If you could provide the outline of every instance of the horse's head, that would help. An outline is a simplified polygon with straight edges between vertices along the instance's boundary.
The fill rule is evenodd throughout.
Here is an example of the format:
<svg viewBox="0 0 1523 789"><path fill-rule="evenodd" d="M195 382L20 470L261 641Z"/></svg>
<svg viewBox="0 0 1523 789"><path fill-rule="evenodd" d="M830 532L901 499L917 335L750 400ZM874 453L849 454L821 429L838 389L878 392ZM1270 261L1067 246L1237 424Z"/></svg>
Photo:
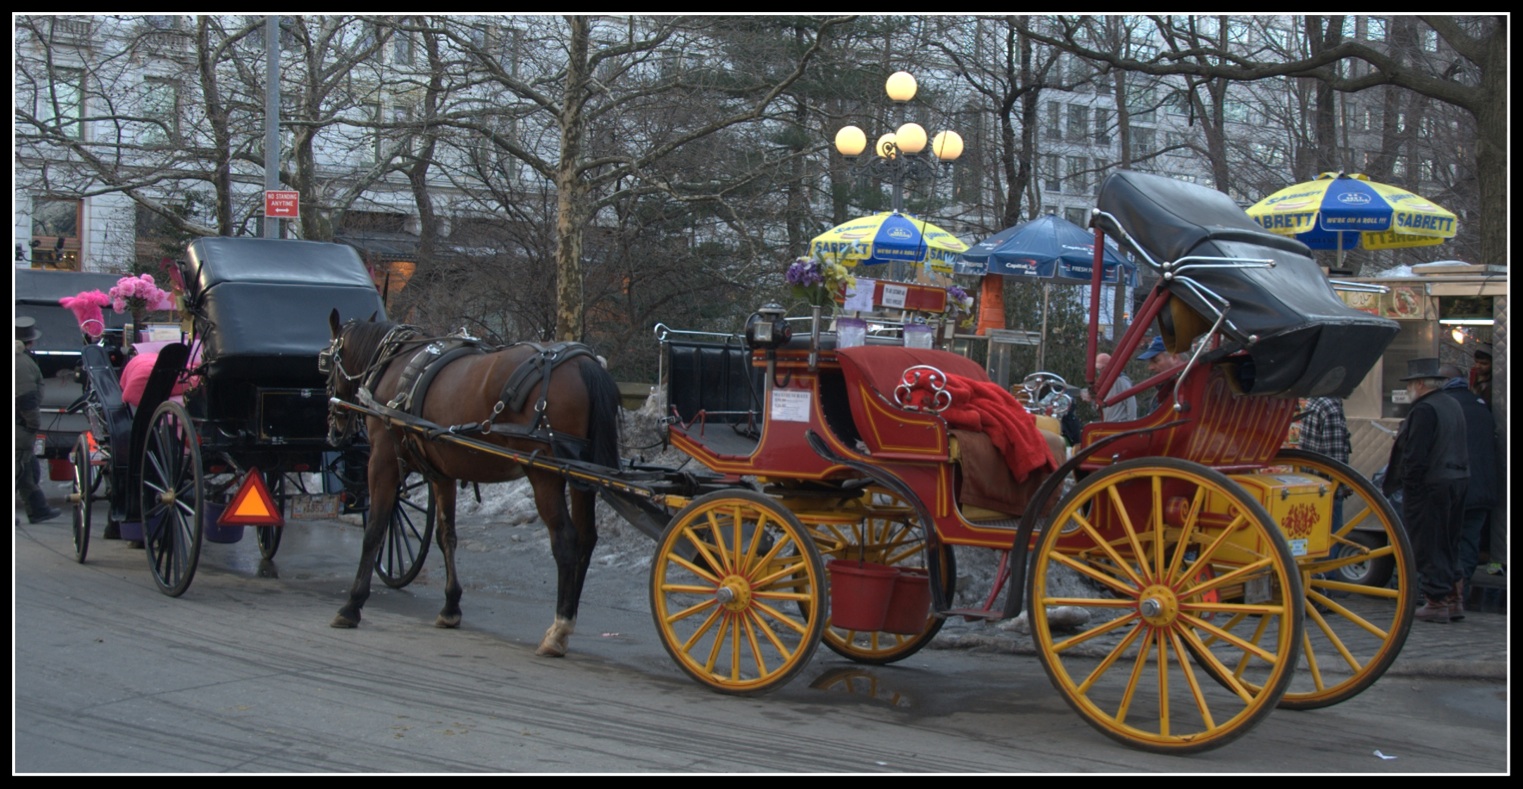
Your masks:
<svg viewBox="0 0 1523 789"><path fill-rule="evenodd" d="M319 370L326 376L328 397L354 403L356 393L363 377L367 360L345 357L345 339L359 323L356 318L341 324L338 310L334 309L330 314L331 341L329 347L318 355ZM345 447L352 443L359 422L351 410L330 404L328 419L328 442L334 447ZM359 354L348 354L353 357Z"/></svg>

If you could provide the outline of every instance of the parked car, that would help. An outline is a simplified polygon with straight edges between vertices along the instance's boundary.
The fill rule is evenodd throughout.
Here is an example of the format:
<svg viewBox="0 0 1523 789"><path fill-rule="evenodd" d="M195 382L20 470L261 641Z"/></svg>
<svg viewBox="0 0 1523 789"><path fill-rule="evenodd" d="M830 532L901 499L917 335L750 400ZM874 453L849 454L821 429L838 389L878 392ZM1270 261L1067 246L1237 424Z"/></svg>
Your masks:
<svg viewBox="0 0 1523 789"><path fill-rule="evenodd" d="M70 414L67 409L82 395L82 386L76 374L80 364L81 349L86 339L74 314L59 304L59 299L96 289L106 293L121 277L113 274L17 268L15 272L15 316L32 316L41 335L32 349L44 379L42 398L42 429L45 440L43 457L51 459L67 459L78 436L88 425L83 413ZM120 344L122 330L129 317L114 313L108 305L102 312L107 331L106 342ZM57 479L57 472L49 472Z"/></svg>

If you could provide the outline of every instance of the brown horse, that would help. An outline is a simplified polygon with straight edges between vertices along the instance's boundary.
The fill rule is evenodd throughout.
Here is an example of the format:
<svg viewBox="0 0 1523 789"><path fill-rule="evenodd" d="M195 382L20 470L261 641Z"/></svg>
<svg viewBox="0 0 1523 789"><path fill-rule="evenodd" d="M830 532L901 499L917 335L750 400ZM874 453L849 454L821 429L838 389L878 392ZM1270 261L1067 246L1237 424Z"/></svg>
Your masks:
<svg viewBox="0 0 1523 789"><path fill-rule="evenodd" d="M502 348L484 348L473 340L450 337L426 337L418 328L381 321L352 319L342 325L336 309L330 316L332 342L320 361L327 374L329 396L415 416L482 441L525 452L537 451L618 468L619 396L616 382L586 346L572 343L547 347L524 343ZM446 566L446 602L435 623L439 627L458 627L462 589L455 572L455 481L500 482L528 476L540 516L547 526L558 571L556 617L537 648L537 655L563 656L575 623L580 595L597 537L594 513L596 491L572 486L568 511L566 478L551 471L528 469L512 460L423 435L366 414L370 451L368 478L371 509L363 540L361 562L348 599L331 626L350 629L359 623L379 551L407 468L428 478L437 503L436 538ZM360 418L347 408L330 408L330 444L342 445L351 441Z"/></svg>

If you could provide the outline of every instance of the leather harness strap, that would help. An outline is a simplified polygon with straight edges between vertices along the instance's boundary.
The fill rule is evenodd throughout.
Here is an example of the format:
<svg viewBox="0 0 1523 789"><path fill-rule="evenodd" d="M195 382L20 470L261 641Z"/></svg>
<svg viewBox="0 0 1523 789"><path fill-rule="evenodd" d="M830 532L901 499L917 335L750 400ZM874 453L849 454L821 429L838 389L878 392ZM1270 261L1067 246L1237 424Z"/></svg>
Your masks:
<svg viewBox="0 0 1523 789"><path fill-rule="evenodd" d="M536 354L515 369L506 382L499 399L515 412L522 411L536 378L541 384L541 393L539 403L543 403L548 389L550 374L554 368L565 362L581 356L595 357L590 348L580 343L569 341L563 341L548 345L530 342L518 343L536 349Z"/></svg>

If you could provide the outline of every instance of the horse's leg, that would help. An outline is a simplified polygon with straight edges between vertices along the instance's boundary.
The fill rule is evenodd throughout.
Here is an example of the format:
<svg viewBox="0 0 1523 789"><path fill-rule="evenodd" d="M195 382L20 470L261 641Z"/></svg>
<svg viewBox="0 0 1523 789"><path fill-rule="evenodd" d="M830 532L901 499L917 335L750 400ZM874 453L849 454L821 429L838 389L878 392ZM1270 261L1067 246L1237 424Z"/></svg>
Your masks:
<svg viewBox="0 0 1523 789"><path fill-rule="evenodd" d="M570 593L571 612L574 617L578 608L580 599L594 549L598 539L596 524L596 492L591 490L584 491L572 486L570 491L571 509L571 521L577 537L577 561L573 587Z"/></svg>
<svg viewBox="0 0 1523 789"><path fill-rule="evenodd" d="M549 529L552 552L557 565L557 592L556 615L536 651L541 656L565 656L569 639L574 631L581 588L595 540L595 529L585 530L578 528L567 508L564 477L532 471L530 477L539 513Z"/></svg>
<svg viewBox="0 0 1523 789"><path fill-rule="evenodd" d="M459 604L463 590L457 575L455 557L457 542L455 513L457 490L452 480L444 480L433 484L437 510L436 523L437 543L445 563L446 575L445 604L435 622L436 627L447 628L457 628L461 619L461 610Z"/></svg>
<svg viewBox="0 0 1523 789"><path fill-rule="evenodd" d="M361 620L361 609L369 596L371 580L382 541L392 516L398 494L400 473L394 449L388 441L381 439L373 443L368 469L370 501L359 566L349 597L329 626L337 628L355 628ZM371 436L389 436L383 429L372 429Z"/></svg>

